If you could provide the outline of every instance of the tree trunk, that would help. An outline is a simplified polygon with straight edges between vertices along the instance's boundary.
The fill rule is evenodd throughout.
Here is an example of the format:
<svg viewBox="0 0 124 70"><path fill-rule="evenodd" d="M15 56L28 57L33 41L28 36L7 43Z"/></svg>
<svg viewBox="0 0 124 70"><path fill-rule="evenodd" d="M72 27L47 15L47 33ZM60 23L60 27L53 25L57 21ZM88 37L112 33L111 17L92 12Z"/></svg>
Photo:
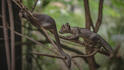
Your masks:
<svg viewBox="0 0 124 70"><path fill-rule="evenodd" d="M0 36L0 70L8 70L7 65L7 61L6 57L5 48L4 37L3 28L0 28L0 33L1 31ZM20 45L16 45L15 48L15 63L16 65L15 68L16 66L15 70L22 70L22 46ZM21 32L21 23L18 13L19 15L19 8L17 8L17 7L13 2L13 9L14 17L14 21L15 31L19 32L20 34ZM7 2L6 1L8 0L5 0L6 10L7 23L9 23L9 19L8 10ZM16 35L15 36L15 43L19 43L22 42L21 37ZM1 18L2 14L0 10L0 26L2 26L2 16ZM8 32L9 36L8 34L9 40L9 45L10 43L10 33L9 35L10 31L10 29ZM1 4L1 0L0 0L0 4ZM1 6L0 9L1 10L2 10ZM11 47L10 44L9 46ZM11 51L10 52L11 54Z"/></svg>

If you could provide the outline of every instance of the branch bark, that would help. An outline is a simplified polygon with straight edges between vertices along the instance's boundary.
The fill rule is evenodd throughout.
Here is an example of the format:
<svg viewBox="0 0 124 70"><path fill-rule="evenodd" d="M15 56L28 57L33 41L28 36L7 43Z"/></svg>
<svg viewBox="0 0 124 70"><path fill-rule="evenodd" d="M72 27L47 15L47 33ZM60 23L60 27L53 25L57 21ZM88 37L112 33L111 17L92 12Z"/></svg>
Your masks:
<svg viewBox="0 0 124 70"><path fill-rule="evenodd" d="M95 32L98 32L99 29L101 24L102 24L102 20L103 12L103 4L104 0L100 0L99 3L99 9L97 21L95 27Z"/></svg>
<svg viewBox="0 0 124 70"><path fill-rule="evenodd" d="M85 24L86 28L90 30L91 28L90 27L92 26L94 32L95 30L91 16L89 6L89 1L88 0L84 0L84 4L85 12L85 21L86 19L85 23L86 22ZM96 70L97 66L96 63L94 56L89 57L87 58L90 70ZM91 54L94 50L87 45L86 47L86 51L87 55ZM85 43L87 43L89 42L85 40Z"/></svg>
<svg viewBox="0 0 124 70"><path fill-rule="evenodd" d="M7 0L8 7L9 13L10 26L11 34L11 70L15 70L15 40L14 27L14 19L13 15L12 2L11 0Z"/></svg>
<svg viewBox="0 0 124 70"><path fill-rule="evenodd" d="M64 60L66 58L60 57L62 56L57 56L46 54L39 53L37 52L33 52L33 54L43 56L51 57L52 58L56 58Z"/></svg>
<svg viewBox="0 0 124 70"><path fill-rule="evenodd" d="M10 54L9 54L10 52L9 49L10 51L9 46L8 34L8 30L6 26L7 22L6 21L6 12L5 8L6 10L5 5L5 0L2 0L2 18L3 30L4 34L5 48L7 60L8 70L11 70L10 61Z"/></svg>
<svg viewBox="0 0 124 70"><path fill-rule="evenodd" d="M92 26L93 30L95 30L92 19L91 18L90 10L89 5L89 1L88 0L84 0L84 4L85 12L85 23L86 21L85 25L86 23L86 28L90 30L90 26Z"/></svg>
<svg viewBox="0 0 124 70"><path fill-rule="evenodd" d="M33 7L32 8L31 12L33 12L37 4L38 0L36 0Z"/></svg>

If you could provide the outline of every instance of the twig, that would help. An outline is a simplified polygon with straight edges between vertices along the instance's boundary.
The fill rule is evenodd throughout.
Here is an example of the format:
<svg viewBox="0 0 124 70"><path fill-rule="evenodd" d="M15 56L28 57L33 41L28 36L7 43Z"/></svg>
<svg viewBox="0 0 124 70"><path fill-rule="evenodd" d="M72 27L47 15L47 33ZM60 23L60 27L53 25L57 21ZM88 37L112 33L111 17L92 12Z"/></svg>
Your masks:
<svg viewBox="0 0 124 70"><path fill-rule="evenodd" d="M37 41L28 36L22 34L18 32L14 31L14 33L22 37L24 37L32 41L31 44L33 42L41 46L43 46L42 42L41 44L40 41ZM7 26L9 30L11 28ZM2 27L0 26L0 28L4 28Z"/></svg>
<svg viewBox="0 0 124 70"><path fill-rule="evenodd" d="M72 58L82 57L86 57L84 58L89 57L95 55L98 51L100 49L96 49L94 52L88 55L82 55L72 56ZM55 58L64 59L66 59L60 56L56 56L52 55L44 54L34 52L32 53L38 55L42 56L46 56Z"/></svg>
<svg viewBox="0 0 124 70"><path fill-rule="evenodd" d="M31 12L33 12L37 4L38 0L36 0L34 6L32 8Z"/></svg>
<svg viewBox="0 0 124 70"><path fill-rule="evenodd" d="M47 56L48 57L55 58L62 59L65 64L66 64L65 59L65 58L61 56L57 56L45 54L37 53L32 53L34 54L42 56ZM72 70L70 68L67 69Z"/></svg>
<svg viewBox="0 0 124 70"><path fill-rule="evenodd" d="M96 49L90 54L86 55L82 55L72 56L72 58L83 57L85 58L88 57L94 56L99 50L100 49Z"/></svg>
<svg viewBox="0 0 124 70"><path fill-rule="evenodd" d="M37 41L28 36L22 34L18 32L14 31L15 34L20 36L23 37L27 38L28 39L34 43L36 43L36 44L41 46L45 48L47 47L40 42L42 41ZM48 49L51 51L52 51L56 54L58 53L56 52L51 49L47 48ZM11 28L7 25L6 25L9 30ZM1 28L3 28L2 26Z"/></svg>
<svg viewBox="0 0 124 70"><path fill-rule="evenodd" d="M95 30L92 19L91 18L89 6L89 4L88 0L84 0L84 4L85 12L85 16L86 28L90 30L90 26L92 26L93 30Z"/></svg>
<svg viewBox="0 0 124 70"><path fill-rule="evenodd" d="M103 11L103 4L104 0L100 0L99 3L99 9L97 21L95 27L95 32L98 32L99 28L102 23L102 19Z"/></svg>
<svg viewBox="0 0 124 70"><path fill-rule="evenodd" d="M22 34L15 31L14 33L18 35L26 38L39 45L43 47L47 47L41 43L40 42L33 39L31 37L26 36ZM58 53L54 51L54 53ZM53 51L53 50L49 49L50 50ZM48 49L48 48L47 49Z"/></svg>
<svg viewBox="0 0 124 70"><path fill-rule="evenodd" d="M15 70L15 41L14 28L14 20L13 13L11 0L7 0L7 1L9 12L10 25L11 35L11 70Z"/></svg>
<svg viewBox="0 0 124 70"><path fill-rule="evenodd" d="M5 8L6 10L5 5L5 0L2 0L2 18L3 30L4 36L5 48L7 61L8 70L11 70L10 61L10 54L8 53L10 53L9 49L10 51L9 46L8 33L8 31L6 25L7 24L6 21L6 14L5 16L6 12Z"/></svg>
<svg viewBox="0 0 124 70"><path fill-rule="evenodd" d="M37 52L33 52L33 54L40 55L41 56L45 56L53 58L63 59L61 60L66 59L60 56L57 56L46 54L39 53Z"/></svg>

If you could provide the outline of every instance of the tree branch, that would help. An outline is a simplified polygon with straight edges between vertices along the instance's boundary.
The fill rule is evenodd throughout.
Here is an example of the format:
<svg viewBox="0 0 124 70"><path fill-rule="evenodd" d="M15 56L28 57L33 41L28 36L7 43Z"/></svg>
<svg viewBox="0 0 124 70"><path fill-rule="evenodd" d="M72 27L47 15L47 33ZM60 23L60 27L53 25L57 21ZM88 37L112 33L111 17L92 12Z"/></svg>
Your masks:
<svg viewBox="0 0 124 70"><path fill-rule="evenodd" d="M15 70L15 40L14 27L14 19L13 15L12 4L11 0L7 0L8 7L9 11L9 17L10 23L11 37L11 70Z"/></svg>
<svg viewBox="0 0 124 70"><path fill-rule="evenodd" d="M90 54L86 55L82 55L72 56L72 58L82 57L86 58L87 57L94 56L99 50L100 49L96 49Z"/></svg>
<svg viewBox="0 0 124 70"><path fill-rule="evenodd" d="M99 9L97 21L95 27L95 32L98 32L99 28L102 23L102 19L103 11L103 4L104 0L100 0L99 3Z"/></svg>
<svg viewBox="0 0 124 70"><path fill-rule="evenodd" d="M85 12L85 20L86 28L90 30L90 26L92 26L93 30L95 30L91 17L89 6L89 4L88 0L84 0L84 4Z"/></svg>
<svg viewBox="0 0 124 70"><path fill-rule="evenodd" d="M90 26L92 26L94 32L95 30L92 19L91 18L89 6L89 4L88 0L84 0L84 4L85 12L85 21L86 19L85 23L86 22L85 24L86 28L90 30ZM96 62L94 58L94 56L89 57L87 58L90 70L96 70L97 67ZM92 54L90 53L94 50L88 46L86 46L86 51L87 55ZM84 42L86 43L89 42L85 40Z"/></svg>
<svg viewBox="0 0 124 70"><path fill-rule="evenodd" d="M64 60L66 58L60 57L62 56L57 56L46 54L39 53L37 52L33 52L33 54L40 55L41 56L45 56L53 58L56 58Z"/></svg>
<svg viewBox="0 0 124 70"><path fill-rule="evenodd" d="M37 4L38 0L36 0L33 7L32 8L31 12L33 12Z"/></svg>

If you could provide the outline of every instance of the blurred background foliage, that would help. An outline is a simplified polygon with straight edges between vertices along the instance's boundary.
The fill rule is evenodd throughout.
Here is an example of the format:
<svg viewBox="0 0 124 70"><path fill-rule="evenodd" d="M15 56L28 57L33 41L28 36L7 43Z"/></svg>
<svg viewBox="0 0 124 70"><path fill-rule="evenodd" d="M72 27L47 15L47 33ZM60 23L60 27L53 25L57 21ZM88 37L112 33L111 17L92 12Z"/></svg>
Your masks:
<svg viewBox="0 0 124 70"><path fill-rule="evenodd" d="M71 26L84 27L85 23L85 17L84 11L83 0L38 0L38 2L34 11L34 13L41 13L46 14L54 18L56 22L57 28L59 30L62 24L69 22ZM112 47L113 48L115 48L118 43L121 43L121 50L120 48L121 55L124 55L123 53L124 47L123 48L124 44L123 45L124 41L124 0L106 0L104 1L103 18L103 22L98 33L103 37L104 37L104 39L108 41ZM33 56L33 55L31 56L35 58L32 59L33 62L32 67L36 70L62 70L62 65L57 62L58 60L51 58L40 56ZM92 17L94 23L96 23L98 11L98 8L99 0L89 0L90 4L90 9ZM96 62L103 66L99 69L102 70L107 70L107 66L106 68L108 58L103 55L99 54L97 54L96 57ZM31 10L36 0L23 0L23 4L30 10ZM35 47L38 45L33 45L33 51L37 51L45 53L51 53L50 51L44 48L40 47ZM40 40L38 32L34 31L31 31L31 33L30 37L32 37L37 40ZM83 70L88 70L88 66L84 62L81 61L83 60L79 60L76 62L83 62L79 65L81 66ZM24 29L24 33L27 34L29 34L26 32L29 32L25 27ZM26 70L26 65L24 61L23 69ZM24 59L25 57L26 50L23 51L24 55ZM73 70L80 70L77 68L75 66ZM49 44L47 44L45 45L50 47L47 48L51 48L50 45ZM30 25L25 24L24 25L28 27ZM82 47L78 47L80 49ZM25 38L24 41L26 42ZM78 48L76 47L74 47L74 48ZM122 62L123 63L124 65L124 62ZM25 20L24 22L26 22ZM26 47L25 45L24 47ZM41 35L40 36L41 38Z"/></svg>

